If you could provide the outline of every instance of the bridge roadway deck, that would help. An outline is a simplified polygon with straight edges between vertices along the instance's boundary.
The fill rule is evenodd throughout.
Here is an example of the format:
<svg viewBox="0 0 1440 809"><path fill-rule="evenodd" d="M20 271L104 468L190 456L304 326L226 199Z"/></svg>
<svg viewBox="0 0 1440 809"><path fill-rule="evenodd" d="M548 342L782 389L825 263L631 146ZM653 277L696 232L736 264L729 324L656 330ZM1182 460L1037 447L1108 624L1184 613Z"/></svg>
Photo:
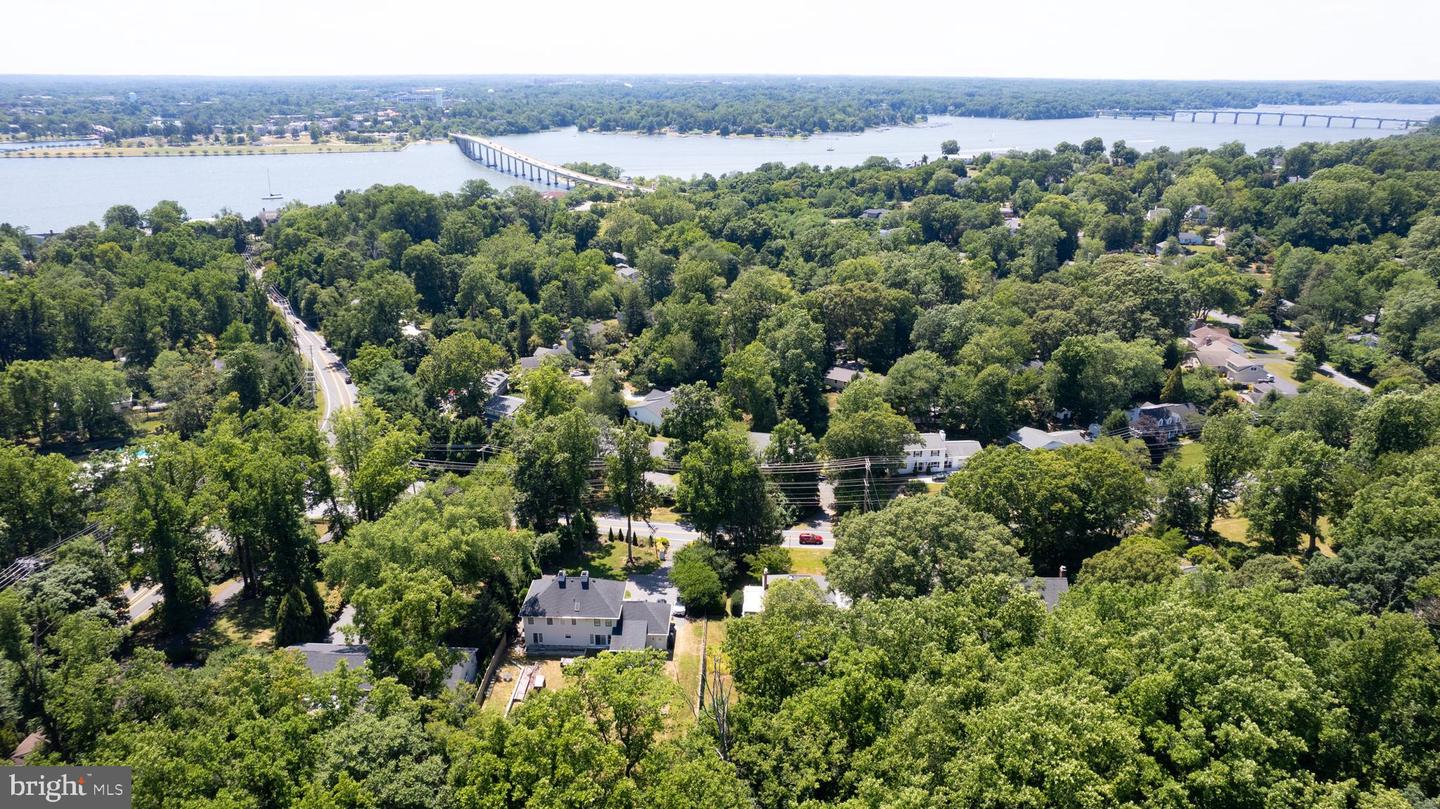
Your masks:
<svg viewBox="0 0 1440 809"><path fill-rule="evenodd" d="M456 141L468 141L557 177L567 179L573 182L591 184L623 191L649 191L653 189L626 182L599 177L554 164L525 154L492 140L478 136L459 133L451 133L451 138Z"/></svg>
<svg viewBox="0 0 1440 809"><path fill-rule="evenodd" d="M1359 122L1375 122L1375 129L1406 130L1428 126L1428 121L1393 117L1353 115L1317 112L1301 112L1274 110L1192 110L1188 109L1162 110L1139 109L1135 110L1103 109L1095 112L1096 118L1168 120L1175 122L1202 123L1228 123L1238 125L1242 123L1242 117L1249 116L1254 118L1243 123L1258 125L1263 123L1284 126L1286 118L1300 118L1300 127L1310 127L1310 119L1325 120L1323 127L1318 125L1314 128L1332 128L1334 122L1348 123L1350 128L1359 128ZM1274 117L1274 122L1264 122L1265 117ZM1220 119L1230 115L1231 121L1225 122ZM1207 121L1202 116L1210 116Z"/></svg>

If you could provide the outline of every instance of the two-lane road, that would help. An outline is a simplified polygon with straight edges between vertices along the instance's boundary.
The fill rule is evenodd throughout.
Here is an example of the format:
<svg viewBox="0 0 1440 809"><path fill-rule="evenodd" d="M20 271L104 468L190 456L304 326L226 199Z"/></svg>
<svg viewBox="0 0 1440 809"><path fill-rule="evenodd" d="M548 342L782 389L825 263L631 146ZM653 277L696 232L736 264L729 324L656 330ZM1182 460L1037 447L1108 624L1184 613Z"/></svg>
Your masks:
<svg viewBox="0 0 1440 809"><path fill-rule="evenodd" d="M320 428L333 440L331 425L334 414L342 409L355 406L358 399L358 390L348 379L348 375L339 357L330 349L322 336L310 328L292 310L288 301L271 286L266 290L270 301L282 314L290 327L295 340L297 353L314 371L317 386L323 398L323 408ZM257 282L263 283L262 270L258 266L253 271Z"/></svg>

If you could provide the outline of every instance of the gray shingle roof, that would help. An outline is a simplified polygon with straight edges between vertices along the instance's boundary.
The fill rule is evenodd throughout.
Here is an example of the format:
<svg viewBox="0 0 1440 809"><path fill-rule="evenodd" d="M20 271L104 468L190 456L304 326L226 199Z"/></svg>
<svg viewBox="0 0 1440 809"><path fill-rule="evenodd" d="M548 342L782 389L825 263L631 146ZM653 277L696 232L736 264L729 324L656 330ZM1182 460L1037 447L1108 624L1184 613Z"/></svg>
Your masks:
<svg viewBox="0 0 1440 809"><path fill-rule="evenodd" d="M334 670L344 661L351 670L363 667L368 659L369 647L363 644L307 643L285 648L300 652L313 675L319 676ZM448 673L445 683L446 687L453 688L464 682L473 681L477 672L477 650L472 647L452 647L450 651L459 652L460 658Z"/></svg>
<svg viewBox="0 0 1440 809"><path fill-rule="evenodd" d="M1024 580L1026 588L1039 595L1044 602L1048 610L1052 610L1057 606L1061 596L1069 590L1068 578L1061 576L1055 577L1031 577Z"/></svg>
<svg viewBox="0 0 1440 809"><path fill-rule="evenodd" d="M556 576L546 575L532 581L521 607L519 616L582 618L597 618L620 619L625 587L624 582L591 578L586 586L579 576L566 576L563 582Z"/></svg>
<svg viewBox="0 0 1440 809"><path fill-rule="evenodd" d="M632 625L637 625L645 627L645 634L659 635L668 633L670 622L670 616L667 604L655 602L631 600L623 603L622 620L627 632Z"/></svg>

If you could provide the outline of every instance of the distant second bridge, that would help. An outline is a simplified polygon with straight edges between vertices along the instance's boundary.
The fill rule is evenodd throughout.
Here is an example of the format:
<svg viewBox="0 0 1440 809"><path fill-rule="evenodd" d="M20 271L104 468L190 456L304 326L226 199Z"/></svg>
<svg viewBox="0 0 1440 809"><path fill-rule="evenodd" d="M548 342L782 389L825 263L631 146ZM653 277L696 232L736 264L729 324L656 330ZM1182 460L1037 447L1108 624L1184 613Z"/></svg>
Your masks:
<svg viewBox="0 0 1440 809"><path fill-rule="evenodd" d="M1293 126L1297 119L1299 127L1330 128L1359 128L1360 122L1366 122L1365 128L1381 129L1401 131L1428 126L1429 121L1401 118L1313 113L1248 110L1128 110L1112 109L1095 111L1095 118L1108 118L1144 120L1165 120L1194 123L1216 123L1287 126L1287 117Z"/></svg>
<svg viewBox="0 0 1440 809"><path fill-rule="evenodd" d="M654 189L628 182L596 176L534 158L499 143L483 137L452 132L450 137L467 157L493 169L535 182L571 188L579 182L624 191L637 191L648 192Z"/></svg>

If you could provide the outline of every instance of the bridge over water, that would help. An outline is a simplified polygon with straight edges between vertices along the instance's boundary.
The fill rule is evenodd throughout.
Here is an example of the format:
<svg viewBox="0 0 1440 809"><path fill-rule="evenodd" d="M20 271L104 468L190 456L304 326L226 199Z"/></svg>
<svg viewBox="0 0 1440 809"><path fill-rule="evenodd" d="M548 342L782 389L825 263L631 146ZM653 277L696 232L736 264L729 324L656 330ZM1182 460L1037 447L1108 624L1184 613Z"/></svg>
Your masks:
<svg viewBox="0 0 1440 809"><path fill-rule="evenodd" d="M450 137L467 157L496 170L536 182L571 188L577 183L585 183L625 191L637 191L648 192L654 189L632 183L595 176L532 157L492 140L478 136L451 132Z"/></svg>
<svg viewBox="0 0 1440 809"><path fill-rule="evenodd" d="M1360 122L1374 123L1374 129L1406 130L1428 126L1428 121L1401 118L1273 111L1201 110L1129 110L1111 109L1095 111L1096 118L1159 120L1195 123L1218 123L1286 126L1286 119L1299 119L1301 128L1312 126L1311 121L1315 121L1314 128L1321 128L1320 121L1324 121L1323 128L1330 128L1338 124L1340 128L1357 128Z"/></svg>

